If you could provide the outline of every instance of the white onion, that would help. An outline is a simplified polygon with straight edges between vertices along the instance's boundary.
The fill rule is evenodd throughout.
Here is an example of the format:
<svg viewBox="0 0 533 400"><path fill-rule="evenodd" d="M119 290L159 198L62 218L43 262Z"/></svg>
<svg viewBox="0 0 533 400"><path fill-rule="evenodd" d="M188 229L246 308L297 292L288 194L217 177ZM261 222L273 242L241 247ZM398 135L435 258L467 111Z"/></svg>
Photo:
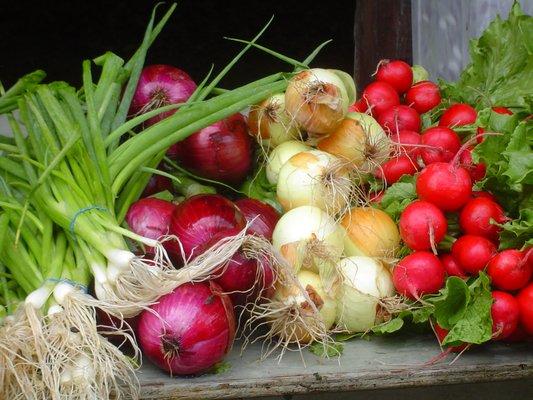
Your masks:
<svg viewBox="0 0 533 400"><path fill-rule="evenodd" d="M344 281L339 290L337 300L337 326L341 329L351 332L365 332L382 321L382 315L378 312L380 300L394 295L394 287L391 274L385 266L373 258L361 256L343 258L336 266Z"/></svg>
<svg viewBox="0 0 533 400"><path fill-rule="evenodd" d="M265 171L268 181L272 184L277 184L280 169L286 161L299 152L310 150L312 148L299 141L295 140L290 140L279 145L273 149L268 158Z"/></svg>

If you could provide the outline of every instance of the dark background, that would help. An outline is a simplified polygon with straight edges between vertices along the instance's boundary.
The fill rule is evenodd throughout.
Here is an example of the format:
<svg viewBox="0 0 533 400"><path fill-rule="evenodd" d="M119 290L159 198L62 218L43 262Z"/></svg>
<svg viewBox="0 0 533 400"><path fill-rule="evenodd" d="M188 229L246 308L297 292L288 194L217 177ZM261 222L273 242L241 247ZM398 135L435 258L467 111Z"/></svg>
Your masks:
<svg viewBox="0 0 533 400"><path fill-rule="evenodd" d="M285 0L253 1L182 0L160 36L149 51L147 64L160 63L172 64L188 72L197 82L201 81L213 62L217 72L240 50L242 45L222 39L226 36L250 39L261 29L271 16L275 15L274 21L259 42L293 58L302 60L320 43L328 39L334 39L314 61L313 66L331 67L354 73L354 28L355 0L347 0L318 2ZM64 80L79 86L81 82L81 63L83 59L92 58L110 50L125 58L129 58L140 44L154 1L37 1L0 1L0 79L7 88L23 74L39 68L47 72L49 80ZM252 49L229 74L223 85L230 88L273 72L291 68L269 56Z"/></svg>

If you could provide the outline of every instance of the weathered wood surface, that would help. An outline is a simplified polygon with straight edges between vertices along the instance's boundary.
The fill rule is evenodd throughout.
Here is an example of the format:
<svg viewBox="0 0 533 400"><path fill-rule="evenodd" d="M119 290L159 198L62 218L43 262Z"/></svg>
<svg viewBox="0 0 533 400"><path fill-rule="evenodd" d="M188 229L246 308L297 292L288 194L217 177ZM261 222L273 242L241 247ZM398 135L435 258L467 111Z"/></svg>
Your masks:
<svg viewBox="0 0 533 400"><path fill-rule="evenodd" d="M497 343L472 350L464 354L451 365L452 355L443 361L428 364L440 352L431 336L399 336L387 338L374 338L370 341L357 340L346 343L344 353L340 359L323 360L304 350L307 367L303 367L299 353L288 353L279 364L275 357L259 362L260 346L249 347L241 358L236 348L227 359L232 368L224 373L193 378L170 378L146 362L139 374L142 386L142 400L248 398L266 396L328 392L339 392L413 387L521 379L533 383L533 344L508 345Z"/></svg>

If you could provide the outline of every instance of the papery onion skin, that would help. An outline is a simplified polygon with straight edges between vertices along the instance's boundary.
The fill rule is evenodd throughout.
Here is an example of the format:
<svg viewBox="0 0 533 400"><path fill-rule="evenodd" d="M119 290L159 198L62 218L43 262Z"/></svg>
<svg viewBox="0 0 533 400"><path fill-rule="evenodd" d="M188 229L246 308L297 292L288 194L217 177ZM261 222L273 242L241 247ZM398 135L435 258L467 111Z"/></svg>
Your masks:
<svg viewBox="0 0 533 400"><path fill-rule="evenodd" d="M310 205L318 207L333 214L348 206L350 189L353 185L348 170L338 158L326 152L318 150L311 150L296 154L287 161L282 167L279 174L277 188L277 199L285 211L301 206Z"/></svg>
<svg viewBox="0 0 533 400"><path fill-rule="evenodd" d="M303 151L311 150L312 148L297 140L291 140L281 144L273 149L268 158L265 170L268 181L272 184L277 184L279 176L279 172L284 163L294 155Z"/></svg>
<svg viewBox="0 0 533 400"><path fill-rule="evenodd" d="M390 271L381 263L373 258L361 256L343 258L337 264L337 270L341 273L343 280L337 299L337 324L340 329L352 332L365 332L382 321L382 316L379 312L379 301L384 298L393 296L395 292Z"/></svg>
<svg viewBox="0 0 533 400"><path fill-rule="evenodd" d="M348 256L362 256L375 257L392 258L399 247L400 241L400 237L398 229L395 223L384 211L371 207L355 207L348 211L342 219L340 224L345 229L346 233L345 240L345 254Z"/></svg>
<svg viewBox="0 0 533 400"><path fill-rule="evenodd" d="M185 283L170 293L162 297L151 308L154 312L144 311L139 318L138 329L138 339L144 354L155 364L160 368L174 375L185 375L198 374L204 372L223 359L232 346L236 328L235 323L235 318L231 302L227 296L221 293L221 288L213 282Z"/></svg>
<svg viewBox="0 0 533 400"><path fill-rule="evenodd" d="M285 93L279 93L271 96L255 106L252 106L248 117L248 126L252 135L263 140L269 140L270 145L274 147L286 141L298 138L300 134L299 130L295 123L285 110Z"/></svg>
<svg viewBox="0 0 533 400"><path fill-rule="evenodd" d="M350 100L345 86L343 82L334 72L327 70L317 68L309 70L306 70L299 73L292 78L289 83L285 93L285 97L286 109L290 116L305 130L317 134L328 134L340 123L345 116L347 112Z"/></svg>
<svg viewBox="0 0 533 400"><path fill-rule="evenodd" d="M213 235L222 232L236 229L241 230L245 228L246 224L246 220L238 208L229 200L220 195L208 194L193 196L178 204L172 215L169 226L169 233L176 236L183 247L183 251L186 258L198 256L207 243L212 239ZM182 249L177 241L169 241L168 245L174 253L181 254Z"/></svg>
<svg viewBox="0 0 533 400"><path fill-rule="evenodd" d="M272 234L277 223L280 217L279 213L271 206L256 199L248 198L244 198L235 201L234 203L239 209L245 218L249 225L247 231L248 234L261 236L270 241L272 240Z"/></svg>
<svg viewBox="0 0 533 400"><path fill-rule="evenodd" d="M177 160L187 169L202 177L219 181L230 184L238 184L248 175L252 166L252 140L248 134L246 120L241 114L237 113L223 120L217 122L191 135L176 145L174 149Z"/></svg>

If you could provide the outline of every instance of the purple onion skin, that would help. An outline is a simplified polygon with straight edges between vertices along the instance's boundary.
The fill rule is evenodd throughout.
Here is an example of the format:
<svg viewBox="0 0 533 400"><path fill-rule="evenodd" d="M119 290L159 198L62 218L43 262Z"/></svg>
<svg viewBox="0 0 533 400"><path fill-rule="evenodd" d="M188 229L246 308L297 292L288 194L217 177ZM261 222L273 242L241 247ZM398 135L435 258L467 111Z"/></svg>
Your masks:
<svg viewBox="0 0 533 400"><path fill-rule="evenodd" d="M274 229L280 217L279 213L271 206L258 200L250 198L244 198L235 201L235 203L242 213L250 225L247 233L265 237L267 240L271 241Z"/></svg>
<svg viewBox="0 0 533 400"><path fill-rule="evenodd" d="M130 108L129 115L135 115L140 114L166 105L173 104L185 103L196 89L197 85L187 73L175 67L168 65L152 65L144 68L140 76L136 90L134 94ZM151 118L145 122L145 126L150 126L173 114L177 110L170 110Z"/></svg>
<svg viewBox="0 0 533 400"><path fill-rule="evenodd" d="M155 365L173 375L195 375L206 371L222 360L232 346L236 330L235 317L231 301L214 282L193 283L183 284L170 293L160 298L157 304L151 307L156 314L145 310L140 316L137 330L139 342L143 352Z"/></svg>

